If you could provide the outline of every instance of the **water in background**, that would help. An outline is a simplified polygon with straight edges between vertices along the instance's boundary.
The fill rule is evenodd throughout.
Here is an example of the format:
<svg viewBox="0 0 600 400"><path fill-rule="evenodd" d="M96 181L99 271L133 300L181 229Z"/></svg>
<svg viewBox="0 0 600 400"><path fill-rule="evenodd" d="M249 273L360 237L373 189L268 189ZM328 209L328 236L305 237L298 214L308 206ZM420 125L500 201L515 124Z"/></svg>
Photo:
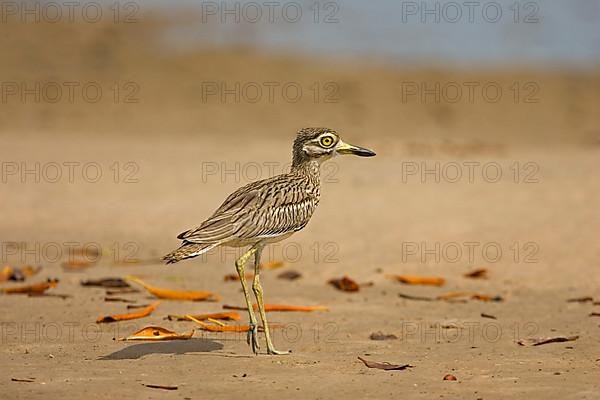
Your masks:
<svg viewBox="0 0 600 400"><path fill-rule="evenodd" d="M377 60L386 59L405 64L451 64L455 66L481 66L524 65L598 68L600 64L600 0L553 0L443 1L354 0L322 1L311 0L275 1L269 13L268 1L230 0L210 2L189 0L173 0L167 3L154 0L142 6L152 4L166 12L187 7L200 11L204 8L205 15L192 24L177 28L169 34L169 40L179 46L213 46L244 45L271 51L299 52L340 56L372 57ZM303 14L298 18L298 8Z"/></svg>

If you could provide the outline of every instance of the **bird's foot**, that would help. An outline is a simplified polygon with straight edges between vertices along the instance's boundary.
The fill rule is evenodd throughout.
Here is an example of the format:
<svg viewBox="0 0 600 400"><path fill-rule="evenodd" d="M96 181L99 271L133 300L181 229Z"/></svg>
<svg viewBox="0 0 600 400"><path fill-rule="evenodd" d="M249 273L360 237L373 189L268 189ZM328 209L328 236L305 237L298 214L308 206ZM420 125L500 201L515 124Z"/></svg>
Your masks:
<svg viewBox="0 0 600 400"><path fill-rule="evenodd" d="M276 348L271 347L269 349L268 347L267 353L270 355L286 355L291 353L291 351L281 351L274 349Z"/></svg>
<svg viewBox="0 0 600 400"><path fill-rule="evenodd" d="M255 323L250 323L248 332L247 333L247 344L251 347L254 354L258 354L258 352L260 348L258 340L258 325Z"/></svg>

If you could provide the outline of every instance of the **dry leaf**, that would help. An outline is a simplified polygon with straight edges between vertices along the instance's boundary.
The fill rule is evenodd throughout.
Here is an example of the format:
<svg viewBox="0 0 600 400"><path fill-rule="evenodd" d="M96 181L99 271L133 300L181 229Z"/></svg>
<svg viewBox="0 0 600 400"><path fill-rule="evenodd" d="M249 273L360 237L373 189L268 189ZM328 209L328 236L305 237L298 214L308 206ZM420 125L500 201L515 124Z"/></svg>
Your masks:
<svg viewBox="0 0 600 400"><path fill-rule="evenodd" d="M251 328L247 325L214 325L208 324L189 315L185 317L201 326L200 329L212 332L236 332L234 333L243 332L248 332ZM269 325L270 329L280 328L283 325L270 323ZM259 331L264 332L264 328L262 326L258 326Z"/></svg>
<svg viewBox="0 0 600 400"><path fill-rule="evenodd" d="M380 369L388 371L389 370L404 370L408 368L413 368L414 366L408 364L400 365L396 364L392 364L388 362L378 362L370 361L366 360L361 357L357 358L362 361L368 368L373 368Z"/></svg>
<svg viewBox="0 0 600 400"><path fill-rule="evenodd" d="M591 317L593 317L600 316L600 313L596 312L593 312L588 315Z"/></svg>
<svg viewBox="0 0 600 400"><path fill-rule="evenodd" d="M161 303L158 301L136 312L129 313L123 314L118 314L106 316L102 316L98 318L96 322L99 323L114 322L118 321L136 319L145 317L151 314L157 307Z"/></svg>
<svg viewBox="0 0 600 400"><path fill-rule="evenodd" d="M35 378L11 378L11 381L15 382L19 382L30 383L35 382Z"/></svg>
<svg viewBox="0 0 600 400"><path fill-rule="evenodd" d="M93 265L94 264L90 262L85 260L71 260L64 262L61 265L65 270L74 271L82 270L87 268Z"/></svg>
<svg viewBox="0 0 600 400"><path fill-rule="evenodd" d="M119 297L105 297L104 300L106 302L118 302L131 303L135 303L135 301Z"/></svg>
<svg viewBox="0 0 600 400"><path fill-rule="evenodd" d="M579 336L556 336L558 337L536 338L531 338L523 339L517 342L520 346L537 346L550 343L554 343L572 341L578 340Z"/></svg>
<svg viewBox="0 0 600 400"><path fill-rule="evenodd" d="M285 271L277 275L277 278L281 279L290 280L294 280L298 279L302 277L302 274L298 272L293 270L288 270L290 271Z"/></svg>
<svg viewBox="0 0 600 400"><path fill-rule="evenodd" d="M180 334L161 327L154 326L150 326L142 329L126 337L118 340L128 341L143 340L154 341L177 340L185 340L189 339L193 336L194 332L193 330L187 333Z"/></svg>
<svg viewBox="0 0 600 400"><path fill-rule="evenodd" d="M464 274L464 277L468 278L479 279L487 279L488 277L488 270L485 268L479 268Z"/></svg>
<svg viewBox="0 0 600 400"><path fill-rule="evenodd" d="M343 277L338 279L332 279L327 282L332 285L336 288L342 291L351 292L355 292L359 291L360 287L359 286L355 281L350 278L346 276Z"/></svg>
<svg viewBox="0 0 600 400"><path fill-rule="evenodd" d="M448 374L443 377L444 382L445 381L457 381L457 379L454 375Z"/></svg>
<svg viewBox="0 0 600 400"><path fill-rule="evenodd" d="M383 332L379 331L371 334L370 337L371 340L379 341L388 340L394 340L398 339L396 335L392 334L384 334Z"/></svg>
<svg viewBox="0 0 600 400"><path fill-rule="evenodd" d="M131 287L126 281L121 278L114 278L106 278L91 280L82 281L79 283L83 286L91 286L109 288L129 288Z"/></svg>
<svg viewBox="0 0 600 400"><path fill-rule="evenodd" d="M228 274L224 276L224 281L228 282L229 281L239 281L239 275L236 273L231 273L233 274ZM245 275L245 279L248 280L252 280L254 276L254 273L250 272L246 272Z"/></svg>
<svg viewBox="0 0 600 400"><path fill-rule="evenodd" d="M260 268L263 269L278 269L284 267L286 263L283 261L269 261L271 262L262 263L260 264Z"/></svg>
<svg viewBox="0 0 600 400"><path fill-rule="evenodd" d="M266 312L272 312L276 311L285 312L302 312L323 311L327 311L330 309L325 306L298 306L279 304L265 304L264 307ZM223 309L242 310L247 310L247 307L234 306L228 305L223 305ZM253 310L258 310L257 303L253 305Z"/></svg>
<svg viewBox="0 0 600 400"><path fill-rule="evenodd" d="M428 301L432 301L436 299L428 297L421 296L417 296L400 293L399 292L398 296L405 299L409 300Z"/></svg>
<svg viewBox="0 0 600 400"><path fill-rule="evenodd" d="M155 389L172 390L178 390L178 387L176 386L162 385L148 384L144 384L144 386Z"/></svg>
<svg viewBox="0 0 600 400"><path fill-rule="evenodd" d="M150 306L147 304L129 304L125 307L128 309L135 309L144 308Z"/></svg>
<svg viewBox="0 0 600 400"><path fill-rule="evenodd" d="M489 314L483 313L480 314L482 318L496 319L498 318L494 316Z"/></svg>
<svg viewBox="0 0 600 400"><path fill-rule="evenodd" d="M195 315L191 315L196 319L201 321L210 319L221 320L228 320L237 321L241 319L240 313L234 312L221 312L219 313L214 313ZM192 321L187 317L189 316L168 315L167 319L181 321L185 320Z"/></svg>
<svg viewBox="0 0 600 400"><path fill-rule="evenodd" d="M1 292L8 294L20 294L39 295L44 293L48 289L56 287L58 283L58 279L50 279L46 282L17 287L8 288L4 288L0 289L0 293Z"/></svg>
<svg viewBox="0 0 600 400"><path fill-rule="evenodd" d="M14 272L14 268L8 265L5 265L0 272L0 282L3 282L9 280L13 276Z"/></svg>
<svg viewBox="0 0 600 400"><path fill-rule="evenodd" d="M106 295L116 295L127 294L138 293L141 291L140 290L133 288L119 288L115 289L107 289L106 291Z"/></svg>
<svg viewBox="0 0 600 400"><path fill-rule="evenodd" d="M389 278L405 284L414 285L421 285L442 286L445 284L445 279L438 277L419 276L413 275L388 275Z"/></svg>
<svg viewBox="0 0 600 400"><path fill-rule="evenodd" d="M461 301L466 301L466 298L488 302L489 301L499 302L504 300L501 296L492 296L478 293L470 292L450 292L443 294L436 297L437 300L445 300L449 301L456 300Z"/></svg>
<svg viewBox="0 0 600 400"><path fill-rule="evenodd" d="M144 287L148 292L161 299L176 300L199 301L205 300L208 301L218 301L218 296L211 292L205 291L195 291L175 290L150 286L138 278L131 276L125 278L126 279L137 283Z"/></svg>
<svg viewBox="0 0 600 400"><path fill-rule="evenodd" d="M586 297L574 298L568 299L567 302L576 302L580 303L593 302L593 297L587 296Z"/></svg>

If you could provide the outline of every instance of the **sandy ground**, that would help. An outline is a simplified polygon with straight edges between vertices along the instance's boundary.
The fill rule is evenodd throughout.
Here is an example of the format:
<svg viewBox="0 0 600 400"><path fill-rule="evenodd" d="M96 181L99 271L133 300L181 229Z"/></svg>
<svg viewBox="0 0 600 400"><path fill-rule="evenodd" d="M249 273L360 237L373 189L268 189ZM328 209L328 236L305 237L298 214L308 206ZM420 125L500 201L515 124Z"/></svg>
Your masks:
<svg viewBox="0 0 600 400"><path fill-rule="evenodd" d="M309 58L272 57L246 51L168 52L146 40L153 24L131 26L15 25L0 39L6 52L0 67L4 82L98 82L108 95L96 103L63 100L58 103L6 100L0 110L1 158L0 233L3 265L42 265L43 271L28 283L58 277L61 283L48 293L71 295L67 298L0 296L0 397L9 399L192 398L237 398L250 394L266 398L407 398L484 399L527 398L597 399L600 362L599 318L588 316L600 307L566 300L589 295L600 301L599 243L600 81L595 73L527 70L487 71L402 70L355 62L319 62ZM177 246L176 234L203 221L233 189L251 180L281 172L289 162L294 131L307 124L335 127L347 141L375 149L378 155L370 159L339 157L323 167L322 202L307 229L267 251L265 258L287 261L285 268L262 273L267 303L329 306L330 312L270 313L270 319L284 327L274 332L276 347L294 351L285 357L252 356L243 336L198 333L193 340L158 343L130 343L114 340L150 324L184 332L194 325L164 320L165 315L220 311L223 304L243 305L238 282L225 282L223 276L234 272L235 253L222 251L168 268L154 260ZM134 274L155 285L180 289L211 290L222 296L220 303L163 301L153 315L127 323L95 324L97 316L125 311L125 304L105 302L103 289L80 287L80 280ZM305 94L300 101L222 101L217 95L202 101L202 82L272 82L298 82ZM402 83L471 82L498 82L506 95L498 102L403 99ZM66 272L60 263L69 258L68 246L99 246L103 255L94 266L80 272ZM433 297L451 291L470 291L502 297L504 302L407 301L398 294ZM417 274L446 278L445 287L406 286L388 279L387 274ZM112 102L110 87L115 81L139 85L138 103ZM515 102L509 87L534 82L540 90L537 103ZM578 334L579 340L533 347L518 346L518 339ZM309 87L335 82L338 102L315 101ZM347 275L364 285L358 293L339 292L325 282ZM413 365L412 369L391 372L366 368L357 358ZM488 268L490 278L476 281L462 276L474 268ZM276 278L284 270L298 270L303 276L294 282ZM375 331L397 335L397 340L373 341L368 338ZM152 301L143 293L125 296L141 305ZM176 392L147 388L145 384L176 385ZM35 39L44 34L53 48ZM456 375L457 381L442 381L445 374ZM19 40L20 46L8 46L10 40ZM135 258L143 264L123 264Z"/></svg>
<svg viewBox="0 0 600 400"><path fill-rule="evenodd" d="M4 398L105 398L112 395L133 398L227 398L258 390L267 398L296 397L301 398L378 397L498 399L525 393L531 398L594 398L597 394L599 319L587 316L596 306L565 302L571 297L598 296L600 280L595 270L600 252L597 241L598 219L598 150L513 152L498 157L442 158L417 158L376 148L380 154L372 160L346 157L332 161L339 169L324 186L321 206L308 228L291 239L286 256L281 245L268 254L271 259L287 259L286 269L300 270L304 277L293 282L277 279L278 270L265 271L263 280L268 303L329 306L331 311L306 314L271 313L271 319L285 326L274 334L278 348L294 350L290 356L253 356L241 336L199 333L193 340L162 343L126 343L113 340L150 324L182 331L190 330L192 323L163 321L165 315L219 311L222 303L241 305L243 300L237 283L223 282L223 275L233 272L233 254L219 253L169 268L160 264L125 266L113 264L128 257L130 242L136 245L131 258L149 259L176 246L175 234L203 219L238 182L210 175L202 182L202 162L228 144L229 138L206 145L201 138L190 138L184 147L170 139L108 141L88 138L84 149L71 137L29 137L11 141L9 154L3 150L3 159L97 162L104 167L133 160L139 165L138 183L114 183L112 177L98 182L23 183L13 179L4 184L2 237L30 246L7 258L10 264L33 263L38 256L45 270L31 282L54 276L62 280L53 293L70 294L72 298L2 296L2 351L0 355ZM158 286L215 291L224 297L221 303L163 302L152 316L141 320L98 326L93 322L100 314L125 311L124 303L104 303L104 290L80 287L80 279L135 274ZM495 184L475 175L474 182L446 183L401 177L406 164L464 162L500 164L506 177ZM98 264L83 272L63 272L59 262L48 262L43 249L58 243L67 257L66 242L98 243L106 252ZM247 149L231 146L224 162L263 160L286 163L289 144L284 140L261 141ZM454 290L470 290L505 297L504 303L471 302L463 303L411 301L399 298L398 293L431 296ZM391 273L410 273L445 277L449 283L443 288L404 286L384 277ZM515 162L538 164L537 183L515 183L507 168ZM520 347L514 340L551 335L580 335L578 341L534 347ZM347 274L359 282L374 282L357 293L342 293L327 285L326 280ZM390 372L367 369L356 357L414 365L414 369ZM478 241L472 262L465 253L457 259L441 247ZM407 254L407 243L420 243L433 250L437 241L441 248L421 262L422 249L415 255ZM474 267L486 267L490 272L489 280L469 280L461 275ZM481 246L491 243L502 248L503 254L497 261L481 254ZM399 336L395 341L371 341L368 335L379 330ZM178 391L168 392L146 388L142 384L177 385ZM517 256L509 247L535 243L536 252L522 250ZM126 296L141 303L150 302L144 294ZM457 376L458 382L441 381L447 373ZM31 378L33 383L10 382L11 378ZM109 248L115 244L124 250L117 256ZM370 145L349 131L347 138ZM497 320L482 318L481 313L495 315Z"/></svg>

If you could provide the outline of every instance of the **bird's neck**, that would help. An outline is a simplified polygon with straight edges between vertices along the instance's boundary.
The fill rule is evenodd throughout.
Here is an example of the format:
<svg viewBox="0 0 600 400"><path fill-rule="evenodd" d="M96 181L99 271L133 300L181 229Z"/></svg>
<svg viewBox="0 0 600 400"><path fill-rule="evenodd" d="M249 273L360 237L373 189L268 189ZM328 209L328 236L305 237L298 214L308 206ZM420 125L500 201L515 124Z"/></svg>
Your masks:
<svg viewBox="0 0 600 400"><path fill-rule="evenodd" d="M320 185L320 163L315 160L309 160L299 163L293 163L291 168L291 172L308 177L311 182L316 185Z"/></svg>

